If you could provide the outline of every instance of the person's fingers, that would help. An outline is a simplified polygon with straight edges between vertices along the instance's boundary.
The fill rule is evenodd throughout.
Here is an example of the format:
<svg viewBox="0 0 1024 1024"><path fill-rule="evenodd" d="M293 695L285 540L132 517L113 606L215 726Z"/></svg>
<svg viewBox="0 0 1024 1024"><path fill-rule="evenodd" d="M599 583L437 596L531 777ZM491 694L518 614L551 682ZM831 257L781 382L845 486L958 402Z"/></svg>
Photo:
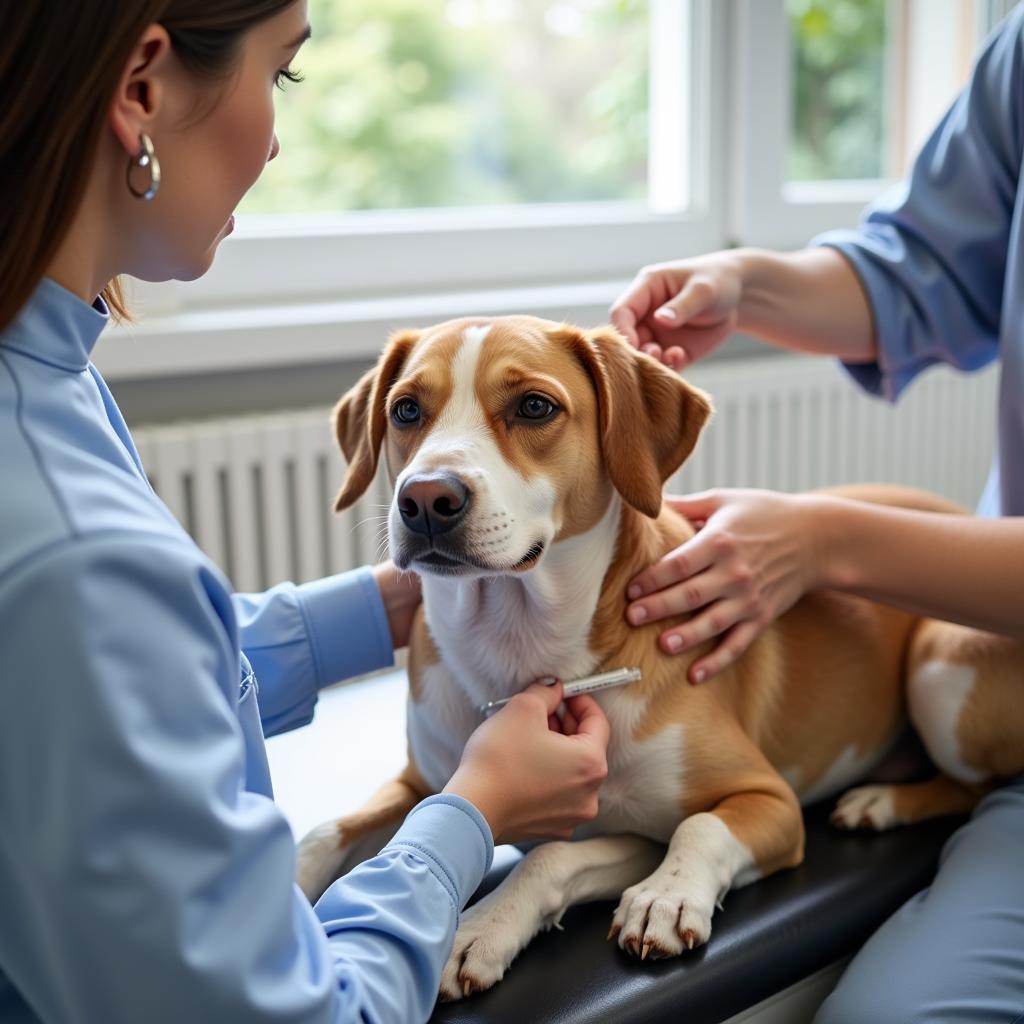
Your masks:
<svg viewBox="0 0 1024 1024"><path fill-rule="evenodd" d="M641 348L644 341L643 326L653 308L665 301L669 296L672 285L666 275L654 274L642 270L610 307L609 318L611 322L634 346ZM649 341L650 331L647 332Z"/></svg>
<svg viewBox="0 0 1024 1024"><path fill-rule="evenodd" d="M602 749L606 749L610 735L610 727L607 719L602 709L590 695L579 695L568 699L566 703L567 709L571 712L577 723L577 735L590 737L598 742Z"/></svg>
<svg viewBox="0 0 1024 1024"><path fill-rule="evenodd" d="M659 639L659 644L666 653L677 654L692 648L725 632L748 615L747 607L743 601L735 599L715 601L685 623L671 628L662 633Z"/></svg>
<svg viewBox="0 0 1024 1024"><path fill-rule="evenodd" d="M664 362L672 369L678 371L682 369L690 361L690 357L686 349L678 345L672 345L664 350Z"/></svg>
<svg viewBox="0 0 1024 1024"><path fill-rule="evenodd" d="M705 542L703 534L698 534L657 562L645 569L630 581L627 591L627 597L633 601L682 581L708 568L714 561L714 550ZM646 619L642 616L638 619L634 618L635 613L628 616L635 626ZM628 611L634 610L632 604Z"/></svg>
<svg viewBox="0 0 1024 1024"><path fill-rule="evenodd" d="M639 347L640 343L637 331L637 314L628 303L632 293L628 292L619 298L611 308L609 315L610 322L634 347Z"/></svg>
<svg viewBox="0 0 1024 1024"><path fill-rule="evenodd" d="M562 723L557 714L552 714L548 716L548 726L550 731L561 733L565 731L562 726Z"/></svg>
<svg viewBox="0 0 1024 1024"><path fill-rule="evenodd" d="M561 682L557 681L551 685L547 685L535 682L522 691L523 694L539 696L543 704L546 718L555 713L562 702L562 687Z"/></svg>
<svg viewBox="0 0 1024 1024"><path fill-rule="evenodd" d="M718 298L718 291L711 279L700 274L694 274L686 282L680 291L675 296L655 310L653 316L666 324L681 325L713 306Z"/></svg>
<svg viewBox="0 0 1024 1024"><path fill-rule="evenodd" d="M634 625L658 621L673 616L695 611L713 602L733 595L732 581L727 571L713 566L676 584L654 592L630 604L627 609L627 619Z"/></svg>
<svg viewBox="0 0 1024 1024"><path fill-rule="evenodd" d="M643 346L642 351L646 354L660 361L662 358L662 347L656 343L652 342Z"/></svg>
<svg viewBox="0 0 1024 1024"><path fill-rule="evenodd" d="M715 489L686 495L666 495L664 500L672 509L691 522L695 520L706 521L723 503L723 494Z"/></svg>
<svg viewBox="0 0 1024 1024"><path fill-rule="evenodd" d="M562 731L565 735L570 736L575 735L578 731L578 723L575 717L572 713L567 704L562 711L561 721Z"/></svg>
<svg viewBox="0 0 1024 1024"><path fill-rule="evenodd" d="M726 634L721 643L707 656L693 663L690 667L688 678L694 684L699 684L708 680L738 660L764 628L758 622L748 619L738 624Z"/></svg>
<svg viewBox="0 0 1024 1024"><path fill-rule="evenodd" d="M648 344L655 343L653 334L650 328L644 323L637 324L636 332L638 341L637 346L642 352Z"/></svg>

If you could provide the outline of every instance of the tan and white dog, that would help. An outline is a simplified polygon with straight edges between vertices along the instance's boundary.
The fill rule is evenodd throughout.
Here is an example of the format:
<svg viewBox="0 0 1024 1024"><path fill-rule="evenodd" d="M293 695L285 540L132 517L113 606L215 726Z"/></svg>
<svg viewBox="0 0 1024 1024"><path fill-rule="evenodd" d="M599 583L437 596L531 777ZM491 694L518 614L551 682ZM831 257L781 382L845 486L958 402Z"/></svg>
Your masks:
<svg viewBox="0 0 1024 1024"><path fill-rule="evenodd" d="M691 452L710 411L709 399L656 361L630 348L611 328L589 332L528 317L460 320L394 335L378 363L336 408L336 430L349 467L336 507L347 508L369 487L383 449L395 491L388 522L392 559L422 576L423 602L409 647L408 766L360 811L316 828L299 846L299 882L314 899L336 876L386 843L412 805L448 783L485 702L513 694L541 675L569 679L602 669L641 666L642 682L596 695L611 723L608 778L601 791L599 816L570 842L550 842L533 848L500 887L464 914L442 982L442 998L492 987L531 938L579 901L620 897L609 933L635 956L671 956L708 941L713 911L728 890L802 861L802 804L836 792L859 779L880 758L899 728L907 707L942 775L925 784L852 789L833 815L840 826L883 828L973 806L991 779L1024 771L1024 713L1019 691L1024 649L1013 641L928 620L842 593L812 592L762 634L736 665L702 688L686 685L686 668L707 646L670 658L655 643L666 622L633 629L624 620L627 581L694 533L688 523L662 505L662 486ZM946 501L905 489L875 488L856 492L862 498L936 511L955 511Z"/></svg>

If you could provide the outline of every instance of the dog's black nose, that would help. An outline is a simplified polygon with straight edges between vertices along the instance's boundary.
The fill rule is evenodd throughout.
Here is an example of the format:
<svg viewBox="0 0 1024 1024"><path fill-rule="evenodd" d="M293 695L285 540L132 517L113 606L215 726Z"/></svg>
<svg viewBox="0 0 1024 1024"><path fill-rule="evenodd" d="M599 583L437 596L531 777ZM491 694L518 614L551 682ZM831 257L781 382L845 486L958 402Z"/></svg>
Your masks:
<svg viewBox="0 0 1024 1024"><path fill-rule="evenodd" d="M406 480L398 493L398 505L403 521L410 530L428 536L435 536L449 531L459 524L469 505L470 491L458 478L449 474L432 476L418 475Z"/></svg>

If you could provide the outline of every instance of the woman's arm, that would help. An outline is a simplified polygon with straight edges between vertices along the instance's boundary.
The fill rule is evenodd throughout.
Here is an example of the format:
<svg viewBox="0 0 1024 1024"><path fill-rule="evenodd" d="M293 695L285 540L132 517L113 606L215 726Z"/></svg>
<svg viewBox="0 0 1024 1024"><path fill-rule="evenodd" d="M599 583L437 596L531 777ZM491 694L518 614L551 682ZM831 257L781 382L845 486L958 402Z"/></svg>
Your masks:
<svg viewBox="0 0 1024 1024"><path fill-rule="evenodd" d="M837 498L809 498L815 507L824 576L822 586L841 589L936 618L944 619L1024 640L1024 519L1013 517L993 519L919 512Z"/></svg>
<svg viewBox="0 0 1024 1024"><path fill-rule="evenodd" d="M738 328L781 347L807 353L835 356L847 362L871 362L877 358L875 333L870 306L860 281L847 260L838 251L828 248L813 248L791 253L776 253L764 250L740 249L736 255L743 283L738 311Z"/></svg>
<svg viewBox="0 0 1024 1024"><path fill-rule="evenodd" d="M874 330L868 299L850 263L834 249L822 248L783 253L754 249L737 249L645 267L609 311L611 321L632 343L677 370L709 354L736 331L742 330L785 348L811 353L833 355L850 362L872 362L876 357Z"/></svg>
<svg viewBox="0 0 1024 1024"><path fill-rule="evenodd" d="M393 664L393 649L406 645L413 613L419 602L419 580L412 574L399 574L389 562L381 566L361 568L299 585L285 582L263 593L231 595L241 646L252 665L260 685L260 704L264 733L269 737L309 723L312 719L319 690L338 681Z"/></svg>
<svg viewBox="0 0 1024 1024"><path fill-rule="evenodd" d="M0 581L6 710L0 717L0 907L0 964L14 986L46 1020L178 1022L182 1021L411 1022L428 1018L462 907L478 884L491 858L490 828L474 807L452 796L422 803L380 855L347 876L312 909L294 884L295 850L292 834L272 799L243 788L250 756L239 726L239 659L230 624L230 595L193 548L155 535L106 533L51 546Z"/></svg>

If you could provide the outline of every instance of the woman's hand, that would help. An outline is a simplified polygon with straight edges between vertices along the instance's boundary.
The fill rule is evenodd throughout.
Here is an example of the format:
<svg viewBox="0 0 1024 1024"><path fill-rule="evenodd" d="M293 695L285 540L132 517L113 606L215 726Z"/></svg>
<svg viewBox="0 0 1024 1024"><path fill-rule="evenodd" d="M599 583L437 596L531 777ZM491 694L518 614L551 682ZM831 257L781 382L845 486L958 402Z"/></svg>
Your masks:
<svg viewBox="0 0 1024 1024"><path fill-rule="evenodd" d="M577 826L593 819L598 812L598 792L607 774L608 721L598 704L590 696L577 696L566 701L568 712L561 723L555 714L562 699L561 683L546 686L534 683L479 726L468 741L459 766L444 791L465 797L479 809L490 825L496 842L514 842L543 838L569 838Z"/></svg>
<svg viewBox="0 0 1024 1024"><path fill-rule="evenodd" d="M648 266L641 270L624 294L615 302L610 311L611 322L632 344L677 370L709 354L737 329L743 286L742 260L736 252L725 251L691 259Z"/></svg>
<svg viewBox="0 0 1024 1024"><path fill-rule="evenodd" d="M394 648L398 649L407 646L415 613L421 602L421 588L419 576L414 573L400 571L389 561L373 567L375 580L380 590L385 607Z"/></svg>
<svg viewBox="0 0 1024 1024"><path fill-rule="evenodd" d="M701 683L736 661L768 624L788 609L807 591L823 585L825 569L819 538L818 513L822 498L753 490L722 490L667 500L669 505L700 528L696 535L633 579L628 588L627 620L634 626L693 611L691 619L662 633L658 642L665 652L675 655L722 634L723 638L711 652L690 665L690 682Z"/></svg>

